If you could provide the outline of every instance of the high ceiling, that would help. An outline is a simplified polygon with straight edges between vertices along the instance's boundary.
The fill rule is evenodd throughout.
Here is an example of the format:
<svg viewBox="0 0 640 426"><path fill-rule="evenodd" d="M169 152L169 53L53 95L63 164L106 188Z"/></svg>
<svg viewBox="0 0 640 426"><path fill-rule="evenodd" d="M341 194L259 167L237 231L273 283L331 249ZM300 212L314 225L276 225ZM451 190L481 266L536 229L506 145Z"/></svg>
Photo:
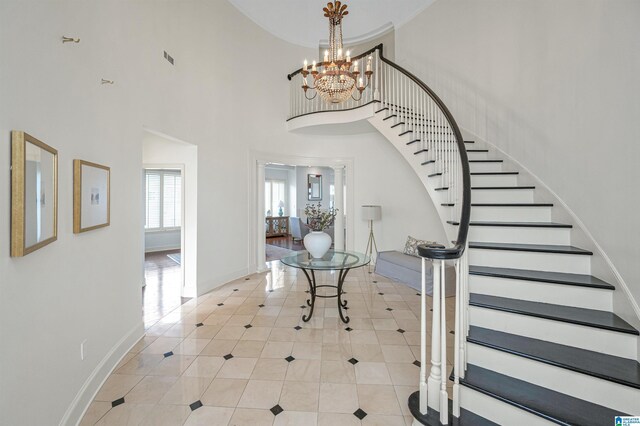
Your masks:
<svg viewBox="0 0 640 426"><path fill-rule="evenodd" d="M228 0L248 17L263 28L278 37L292 43L309 47L318 47L319 41L328 39L328 21L323 15L322 8L326 6L327 1L317 0ZM344 18L343 27L345 43L349 39L359 39L377 32L390 24L397 28L410 20L436 0L344 0L348 5L350 13Z"/></svg>

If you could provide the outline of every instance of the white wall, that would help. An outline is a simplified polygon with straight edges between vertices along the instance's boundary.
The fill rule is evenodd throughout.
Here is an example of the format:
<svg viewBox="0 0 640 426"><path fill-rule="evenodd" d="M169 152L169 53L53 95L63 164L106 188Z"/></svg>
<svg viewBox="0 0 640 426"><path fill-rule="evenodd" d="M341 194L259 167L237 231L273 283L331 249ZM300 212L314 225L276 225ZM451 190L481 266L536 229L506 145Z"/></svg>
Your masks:
<svg viewBox="0 0 640 426"><path fill-rule="evenodd" d="M108 372L142 333L140 275L143 234L141 176L145 127L196 145L198 154L197 183L197 292L202 293L250 272L248 242L256 237L248 234L250 152L259 151L305 156L354 158L355 205L381 203L385 213L379 240L381 248L401 247L405 234L444 235L435 213L418 180L389 143L377 134L324 137L285 132L288 103L288 82L285 76L314 51L290 45L264 32L225 1L144 2L7 0L0 3L0 134L6 138L0 172L0 262L0 390L0 409L3 424L43 425L75 422ZM9 259L9 130L25 130L59 150L59 224L58 241L21 259ZM75 157L112 166L111 226L79 235L72 234L72 161ZM355 220L356 249L364 250L367 235L366 222ZM61 35L80 37L80 44L61 44ZM163 49L175 57L175 67L164 61ZM81 362L79 346L87 338L85 360ZM100 85L100 78L114 79L115 85Z"/></svg>
<svg viewBox="0 0 640 426"><path fill-rule="evenodd" d="M637 95L640 91L640 2L633 0L608 1L600 0L501 0L485 1L467 0L449 1L439 0L412 21L396 31L396 61L423 78L445 101L462 127L478 137L494 144L520 162L552 189L584 223L607 254L629 287L636 301L640 301L640 233L636 218L640 205L638 194L640 149L640 99ZM628 319L633 319L634 313L617 304ZM616 297L625 297L622 291L616 291Z"/></svg>
<svg viewBox="0 0 640 426"><path fill-rule="evenodd" d="M184 249L181 254L184 271L184 280L183 297L194 297L197 293L198 213L198 147L191 144L154 133L145 130L142 142L142 150L143 166L171 168L177 166L182 167L182 182L184 194L184 213L182 230L184 234ZM146 241L162 244L168 243L164 238L159 242L157 237L151 237L148 231L145 236Z"/></svg>

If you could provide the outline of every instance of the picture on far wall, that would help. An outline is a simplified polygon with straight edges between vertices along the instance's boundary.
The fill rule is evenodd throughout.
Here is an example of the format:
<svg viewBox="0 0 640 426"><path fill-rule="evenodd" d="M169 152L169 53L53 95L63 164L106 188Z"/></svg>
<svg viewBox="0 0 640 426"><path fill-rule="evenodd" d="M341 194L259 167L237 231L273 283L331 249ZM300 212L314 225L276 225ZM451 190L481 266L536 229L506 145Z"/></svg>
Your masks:
<svg viewBox="0 0 640 426"><path fill-rule="evenodd" d="M308 201L322 201L322 175L318 174L308 174Z"/></svg>
<svg viewBox="0 0 640 426"><path fill-rule="evenodd" d="M58 151L24 132L13 130L11 134L11 246L10 253L12 257L19 257L24 256L55 241L57 237L58 177L57 171L58 161Z"/></svg>
<svg viewBox="0 0 640 426"><path fill-rule="evenodd" d="M101 165L82 160L75 159L73 163L74 170L73 177L74 186L73 227L74 233L80 233L103 227L110 225L110 168L106 166Z"/></svg>

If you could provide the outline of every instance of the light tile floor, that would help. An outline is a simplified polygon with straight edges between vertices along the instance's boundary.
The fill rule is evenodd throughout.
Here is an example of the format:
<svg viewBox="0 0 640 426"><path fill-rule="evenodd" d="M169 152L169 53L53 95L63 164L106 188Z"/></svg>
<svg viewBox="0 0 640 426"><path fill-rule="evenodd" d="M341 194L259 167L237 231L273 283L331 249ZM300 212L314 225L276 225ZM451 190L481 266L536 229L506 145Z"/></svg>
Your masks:
<svg viewBox="0 0 640 426"><path fill-rule="evenodd" d="M122 360L97 394L80 425L311 425L410 425L412 421L407 405L408 396L417 389L419 374L419 330L420 298L413 289L368 272L366 268L351 271L344 283L350 324L340 322L335 299L317 299L313 318L305 324L300 317L310 309L306 305L308 285L303 273L274 261L269 272L239 279L178 307L146 330L146 334ZM447 299L447 329L453 329L453 299ZM453 336L448 334L447 373L451 371ZM316 275L319 281L336 282L337 274L327 272Z"/></svg>

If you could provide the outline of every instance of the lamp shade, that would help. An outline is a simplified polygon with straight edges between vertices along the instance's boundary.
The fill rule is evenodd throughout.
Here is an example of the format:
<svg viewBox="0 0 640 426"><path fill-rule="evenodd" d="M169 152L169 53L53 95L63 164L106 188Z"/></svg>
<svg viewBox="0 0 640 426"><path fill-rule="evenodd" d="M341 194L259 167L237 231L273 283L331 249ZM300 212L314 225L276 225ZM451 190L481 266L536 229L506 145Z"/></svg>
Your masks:
<svg viewBox="0 0 640 426"><path fill-rule="evenodd" d="M362 208L362 215L364 220L371 220L376 221L381 219L381 206L379 205L363 205Z"/></svg>

